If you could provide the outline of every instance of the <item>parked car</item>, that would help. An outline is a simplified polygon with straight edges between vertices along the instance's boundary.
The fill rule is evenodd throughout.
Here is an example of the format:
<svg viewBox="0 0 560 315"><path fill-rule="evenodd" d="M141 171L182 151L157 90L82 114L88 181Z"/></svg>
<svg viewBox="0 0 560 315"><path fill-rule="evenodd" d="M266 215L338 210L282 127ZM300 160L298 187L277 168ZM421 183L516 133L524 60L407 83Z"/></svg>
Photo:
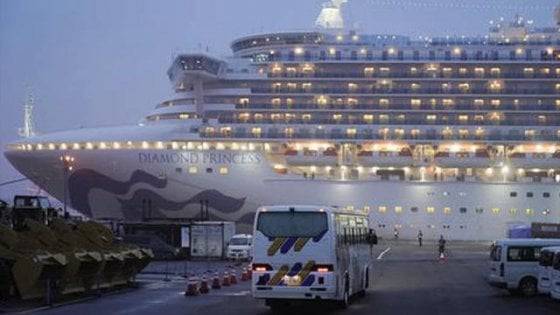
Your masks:
<svg viewBox="0 0 560 315"><path fill-rule="evenodd" d="M555 253L560 253L560 247L546 247L541 250L539 261L539 266L538 268L539 272L538 285L538 289L539 293L544 294L550 294L551 289L552 285L553 265L553 261Z"/></svg>
<svg viewBox="0 0 560 315"><path fill-rule="evenodd" d="M560 246L560 239L508 239L498 241L491 247L489 273L487 279L491 285L499 288L506 289L511 293L521 293L526 296L532 296L538 293L539 261L541 249L545 247Z"/></svg>
<svg viewBox="0 0 560 315"><path fill-rule="evenodd" d="M246 234L237 234L232 237L229 242L227 248L227 258L234 260L250 260L252 257L252 235Z"/></svg>

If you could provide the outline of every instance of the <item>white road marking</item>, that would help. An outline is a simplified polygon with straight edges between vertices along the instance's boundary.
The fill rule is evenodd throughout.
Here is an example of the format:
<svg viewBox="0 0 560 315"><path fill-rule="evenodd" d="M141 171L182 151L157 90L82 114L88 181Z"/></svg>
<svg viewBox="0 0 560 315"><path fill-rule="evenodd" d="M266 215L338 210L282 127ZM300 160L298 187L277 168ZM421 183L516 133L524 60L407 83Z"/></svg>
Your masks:
<svg viewBox="0 0 560 315"><path fill-rule="evenodd" d="M391 247L389 247L386 249L382 252L381 252L377 258L377 260L381 260L385 254L391 250Z"/></svg>

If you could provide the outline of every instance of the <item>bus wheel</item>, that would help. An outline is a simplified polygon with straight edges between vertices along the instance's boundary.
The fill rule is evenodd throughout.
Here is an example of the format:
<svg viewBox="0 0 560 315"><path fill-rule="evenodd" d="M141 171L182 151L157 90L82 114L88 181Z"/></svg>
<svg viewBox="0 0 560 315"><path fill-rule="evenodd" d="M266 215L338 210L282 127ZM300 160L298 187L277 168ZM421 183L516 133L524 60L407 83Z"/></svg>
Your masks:
<svg viewBox="0 0 560 315"><path fill-rule="evenodd" d="M527 297L531 297L537 294L537 280L531 277L527 277L523 279L522 279L520 283L519 288L522 294Z"/></svg>

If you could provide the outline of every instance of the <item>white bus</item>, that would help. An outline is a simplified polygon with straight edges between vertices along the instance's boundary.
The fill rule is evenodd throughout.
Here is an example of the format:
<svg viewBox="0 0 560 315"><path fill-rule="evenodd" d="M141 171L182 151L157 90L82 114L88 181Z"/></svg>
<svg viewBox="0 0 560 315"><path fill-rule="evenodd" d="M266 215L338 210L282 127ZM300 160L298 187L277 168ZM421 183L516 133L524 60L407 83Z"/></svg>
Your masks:
<svg viewBox="0 0 560 315"><path fill-rule="evenodd" d="M351 296L355 294L364 295L369 286L372 271L372 245L378 242L375 234L369 229L367 216L327 206L281 205L262 207L257 210L254 227L254 245L252 292L256 299L265 299L265 303L272 308L278 308L294 300L335 300L342 307L347 307Z"/></svg>

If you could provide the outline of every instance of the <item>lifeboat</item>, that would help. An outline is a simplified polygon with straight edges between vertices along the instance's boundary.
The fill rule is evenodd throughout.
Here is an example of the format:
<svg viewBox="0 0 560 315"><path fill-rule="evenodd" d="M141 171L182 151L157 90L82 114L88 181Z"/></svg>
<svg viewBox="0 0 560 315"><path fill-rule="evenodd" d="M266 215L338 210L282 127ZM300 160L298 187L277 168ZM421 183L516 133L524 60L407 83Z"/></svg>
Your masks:
<svg viewBox="0 0 560 315"><path fill-rule="evenodd" d="M304 166L333 166L337 164L338 155L338 151L333 146L321 152L317 150L308 150L310 149L298 150L290 149L286 150L284 154L286 159L287 164L291 165Z"/></svg>
<svg viewBox="0 0 560 315"><path fill-rule="evenodd" d="M434 160L437 165L444 168L484 168L492 166L492 161L490 155L486 149L479 149L474 152L437 152L434 157Z"/></svg>
<svg viewBox="0 0 560 315"><path fill-rule="evenodd" d="M407 148L403 148L400 152L388 151L371 151L363 150L357 153L357 157L359 164L365 166L392 167L401 167L410 166L414 163L412 152Z"/></svg>
<svg viewBox="0 0 560 315"><path fill-rule="evenodd" d="M560 168L560 150L553 153L525 153L517 152L511 153L508 157L511 165L515 167L524 168Z"/></svg>

